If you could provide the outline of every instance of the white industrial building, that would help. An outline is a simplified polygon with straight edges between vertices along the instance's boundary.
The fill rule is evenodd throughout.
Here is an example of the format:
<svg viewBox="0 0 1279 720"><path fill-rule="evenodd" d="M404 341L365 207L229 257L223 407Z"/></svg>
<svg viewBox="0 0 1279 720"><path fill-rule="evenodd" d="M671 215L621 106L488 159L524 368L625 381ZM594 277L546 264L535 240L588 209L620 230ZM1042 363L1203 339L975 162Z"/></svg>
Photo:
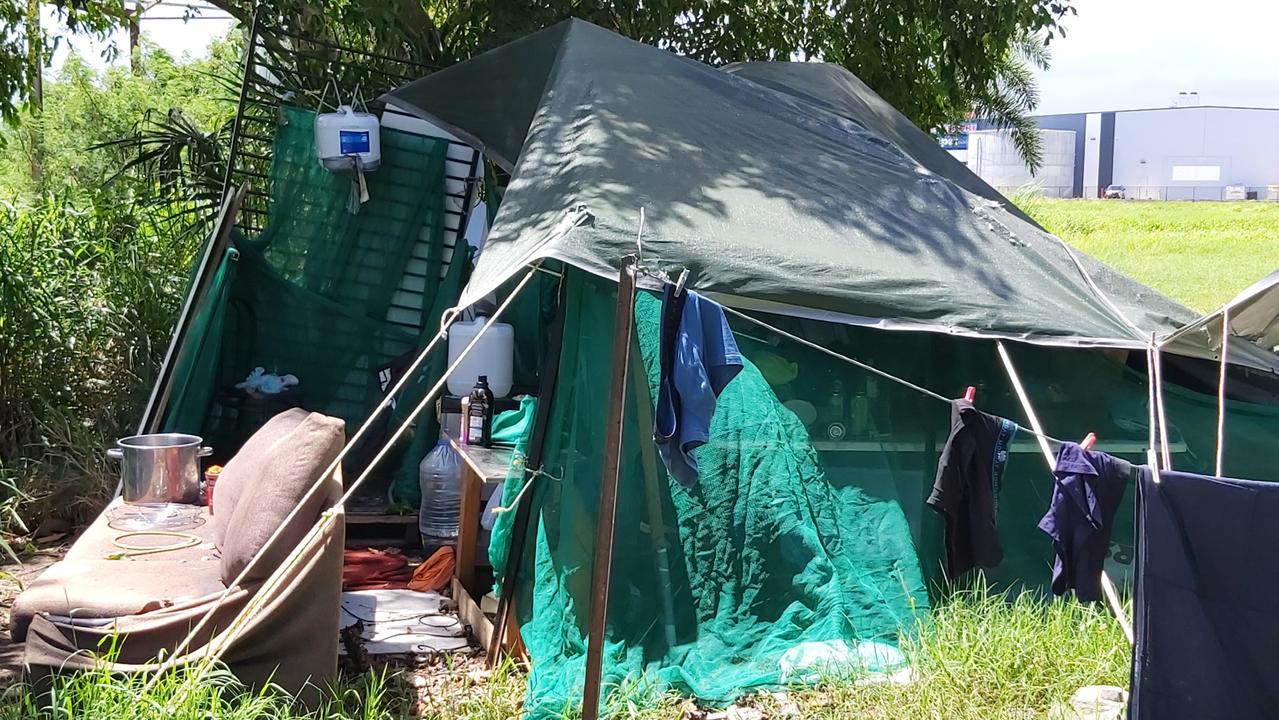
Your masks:
<svg viewBox="0 0 1279 720"><path fill-rule="evenodd" d="M970 169L1002 193L1008 195L1024 188L1033 188L1046 197L1072 197L1076 137L1074 131L1056 130L1041 130L1042 158L1039 169L1032 175L1008 132L999 130L980 130L969 133L964 160Z"/></svg>
<svg viewBox="0 0 1279 720"><path fill-rule="evenodd" d="M1003 132L977 129L967 133L962 140L949 139L950 150L989 183L1006 193L1033 182L1045 195L1056 197L1099 197L1108 185L1123 185L1127 198L1187 200L1279 199L1279 109L1198 105L1193 93L1174 107L1040 116L1035 118L1045 135L1045 160L1043 169L1032 178L1022 162L1019 170L1009 169L1011 144ZM1065 134L1073 138L1071 150L1065 150ZM1067 167L1062 154L1073 155Z"/></svg>

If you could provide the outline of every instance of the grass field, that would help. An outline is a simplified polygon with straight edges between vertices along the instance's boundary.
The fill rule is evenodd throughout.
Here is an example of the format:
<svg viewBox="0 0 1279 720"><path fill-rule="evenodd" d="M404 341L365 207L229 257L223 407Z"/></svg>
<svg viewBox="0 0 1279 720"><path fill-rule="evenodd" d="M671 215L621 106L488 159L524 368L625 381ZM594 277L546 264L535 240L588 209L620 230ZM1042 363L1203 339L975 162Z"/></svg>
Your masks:
<svg viewBox="0 0 1279 720"><path fill-rule="evenodd" d="M1018 197L1018 204L1051 232L1120 271L1203 313L1217 309L1246 286L1279 267L1279 203L1249 202L1181 202L1077 200L1052 200L1035 197Z"/></svg>

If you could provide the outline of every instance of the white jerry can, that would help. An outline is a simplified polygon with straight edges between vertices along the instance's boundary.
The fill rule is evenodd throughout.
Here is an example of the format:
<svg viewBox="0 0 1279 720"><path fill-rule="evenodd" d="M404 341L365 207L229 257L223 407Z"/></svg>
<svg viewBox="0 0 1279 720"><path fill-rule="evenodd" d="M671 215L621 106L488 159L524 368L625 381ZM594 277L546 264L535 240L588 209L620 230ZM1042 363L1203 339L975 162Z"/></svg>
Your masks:
<svg viewBox="0 0 1279 720"><path fill-rule="evenodd" d="M340 105L335 112L315 115L315 138L317 154L323 168L332 171L342 171L356 169L364 171L375 171L380 164L381 155L380 142L380 123L377 117L371 113L354 111L350 105Z"/></svg>

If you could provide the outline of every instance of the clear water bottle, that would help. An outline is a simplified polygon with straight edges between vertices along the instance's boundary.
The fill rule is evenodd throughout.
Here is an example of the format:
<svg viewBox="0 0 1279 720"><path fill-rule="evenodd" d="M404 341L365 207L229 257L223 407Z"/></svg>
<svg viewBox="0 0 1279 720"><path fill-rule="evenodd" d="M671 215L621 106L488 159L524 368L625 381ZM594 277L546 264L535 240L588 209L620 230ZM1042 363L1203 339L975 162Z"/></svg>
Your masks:
<svg viewBox="0 0 1279 720"><path fill-rule="evenodd" d="M421 502L419 512L419 528L424 546L447 544L456 539L458 532L458 517L460 505L460 458L447 439L442 438L433 450L424 457L419 466L419 478L421 493Z"/></svg>

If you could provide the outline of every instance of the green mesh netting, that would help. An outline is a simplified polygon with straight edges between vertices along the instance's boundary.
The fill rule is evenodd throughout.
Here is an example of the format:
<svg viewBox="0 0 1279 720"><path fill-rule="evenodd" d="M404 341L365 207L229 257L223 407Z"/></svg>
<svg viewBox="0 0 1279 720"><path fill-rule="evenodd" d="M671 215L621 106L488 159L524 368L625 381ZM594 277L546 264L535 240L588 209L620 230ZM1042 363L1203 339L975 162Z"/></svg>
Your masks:
<svg viewBox="0 0 1279 720"><path fill-rule="evenodd" d="M346 419L351 434L384 396L378 370L402 368L438 329L441 312L453 305L466 276L469 254L453 254L444 244L445 215L443 206L447 141L384 128L381 132L382 165L366 176L370 199L354 214L348 210L351 176L321 169L314 152L314 113L297 108L281 107L269 179L270 202L268 227L257 237L235 237L235 246L241 253L232 273L221 267L194 320L176 368L177 378L189 378L198 388L176 394L165 415L165 427L200 433L214 446L217 458L226 459L267 418L288 407L299 406ZM299 386L276 397L254 398L234 388L255 368L298 376ZM395 479L394 498L413 504L417 502L416 458L410 450L387 472ZM443 352L437 352L388 417L402 418L442 370ZM384 424L351 457L347 473L359 469L386 436ZM429 413L419 425L413 448L437 436Z"/></svg>
<svg viewBox="0 0 1279 720"><path fill-rule="evenodd" d="M604 672L613 701L645 688L671 689L712 702L725 702L751 688L779 685L796 648L820 640L893 642L953 586L944 577L941 517L925 505L949 426L949 406L754 325L733 320L738 343L750 363L719 399L710 444L698 451L702 482L689 490L668 479L658 460L656 474L648 473L642 445L650 441L643 404L628 396ZM532 663L526 707L531 717L557 717L581 698L609 367L615 284L569 270L560 376L544 450L544 471L526 498L534 512L514 603ZM1100 449L1143 463L1148 431L1144 354L1008 344L1038 414L1052 435L1071 440L1096 431ZM1027 424L992 343L924 333L897 333L767 315L768 323L944 394L959 396L966 385L976 385L982 409ZM1052 561L1051 541L1036 527L1051 497L1053 481L1034 437L1023 432L1016 437L998 496L998 524L1006 559L985 578L995 588L1047 593ZM1208 471L1215 446L1215 396L1169 383L1166 392L1175 468ZM1279 481L1269 446L1279 425L1279 410L1257 404L1232 402L1228 411L1227 472ZM1107 571L1122 584L1132 575L1133 535L1131 492L1113 528ZM638 346L653 397L658 299L642 293L636 305ZM503 558L505 538L500 525L494 531L493 559ZM832 441L825 428L833 420L844 424L848 435ZM523 481L513 472L503 492L508 503ZM836 382L843 397L834 408Z"/></svg>
<svg viewBox="0 0 1279 720"><path fill-rule="evenodd" d="M614 687L651 683L714 701L728 701L743 689L781 683L783 657L805 644L833 640L894 643L928 602L908 523L899 504L868 492L851 477L828 473L801 422L783 405L751 362L721 395L708 445L698 451L702 482L688 490L672 480L641 442L652 431L629 419L646 414L633 391L637 386L650 395L655 390L659 300L644 293L636 302L638 343L645 373L634 377L628 403L605 664L605 682ZM573 273L569 282L560 376L544 457L545 476L534 480L535 535L515 604L533 662L527 708L532 717L555 716L580 698L596 511L610 360L606 351L612 329L615 285Z"/></svg>

